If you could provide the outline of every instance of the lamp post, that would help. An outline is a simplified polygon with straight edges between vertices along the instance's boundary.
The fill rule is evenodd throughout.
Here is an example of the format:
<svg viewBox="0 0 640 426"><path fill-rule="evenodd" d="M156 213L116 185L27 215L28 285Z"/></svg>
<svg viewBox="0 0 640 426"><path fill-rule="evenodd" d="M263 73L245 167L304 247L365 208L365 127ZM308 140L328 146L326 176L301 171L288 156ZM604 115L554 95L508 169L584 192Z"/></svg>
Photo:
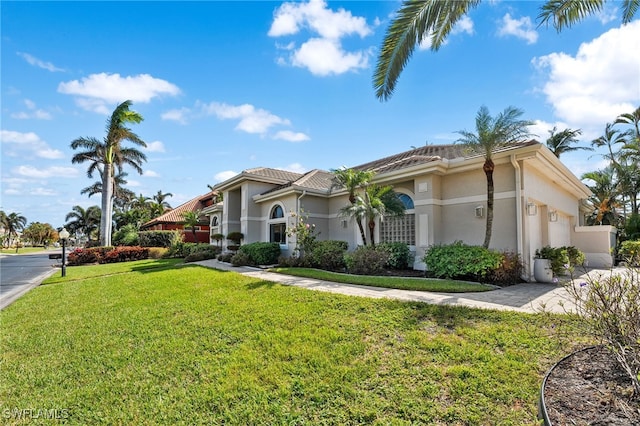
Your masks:
<svg viewBox="0 0 640 426"><path fill-rule="evenodd" d="M66 276L66 255L65 251L66 247L66 241L69 237L69 233L64 226L60 232L59 231L59 236L62 242L62 271L61 276L64 277Z"/></svg>

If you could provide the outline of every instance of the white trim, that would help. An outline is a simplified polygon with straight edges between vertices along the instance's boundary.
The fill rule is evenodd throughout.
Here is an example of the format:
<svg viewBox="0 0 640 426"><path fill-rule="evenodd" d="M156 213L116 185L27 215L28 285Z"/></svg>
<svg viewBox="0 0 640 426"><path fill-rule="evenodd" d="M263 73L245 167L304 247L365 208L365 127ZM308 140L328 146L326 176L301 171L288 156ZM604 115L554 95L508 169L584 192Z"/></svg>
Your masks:
<svg viewBox="0 0 640 426"><path fill-rule="evenodd" d="M473 203L485 202L487 199L486 193L482 195L463 197L442 200L442 199L433 199L414 200L414 206L419 206L438 205L440 206L455 205ZM515 198L517 193L514 191L506 191L508 192L494 193L494 200L499 200Z"/></svg>

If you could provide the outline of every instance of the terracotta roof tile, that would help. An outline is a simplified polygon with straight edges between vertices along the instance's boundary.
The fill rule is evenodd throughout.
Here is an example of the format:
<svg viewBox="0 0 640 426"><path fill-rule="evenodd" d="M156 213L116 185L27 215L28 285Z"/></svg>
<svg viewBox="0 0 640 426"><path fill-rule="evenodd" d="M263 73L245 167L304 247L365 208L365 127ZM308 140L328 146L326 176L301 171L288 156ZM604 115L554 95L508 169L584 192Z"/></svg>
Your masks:
<svg viewBox="0 0 640 426"><path fill-rule="evenodd" d="M204 202L218 193L212 191L206 194L202 195L190 200L175 208L157 217L142 225L141 230L159 223L178 223L183 221L183 212L202 210L205 206Z"/></svg>

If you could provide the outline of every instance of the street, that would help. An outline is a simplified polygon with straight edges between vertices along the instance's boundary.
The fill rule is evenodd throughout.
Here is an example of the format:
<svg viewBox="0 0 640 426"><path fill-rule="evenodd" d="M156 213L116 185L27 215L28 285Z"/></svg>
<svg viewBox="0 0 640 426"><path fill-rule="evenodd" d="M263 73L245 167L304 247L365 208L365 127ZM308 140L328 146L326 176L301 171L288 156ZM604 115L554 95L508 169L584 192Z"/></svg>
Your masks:
<svg viewBox="0 0 640 426"><path fill-rule="evenodd" d="M52 253L61 253L61 249L55 249L32 254L4 255L0 255L0 309L3 309L15 300L59 269L51 267L60 261L48 259L48 255Z"/></svg>

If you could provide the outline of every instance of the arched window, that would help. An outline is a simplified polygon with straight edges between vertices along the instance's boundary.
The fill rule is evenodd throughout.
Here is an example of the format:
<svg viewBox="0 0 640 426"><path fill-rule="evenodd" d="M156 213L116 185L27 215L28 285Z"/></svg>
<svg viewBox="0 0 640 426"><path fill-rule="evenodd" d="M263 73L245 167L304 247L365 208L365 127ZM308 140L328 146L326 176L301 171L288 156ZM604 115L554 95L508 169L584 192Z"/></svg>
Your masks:
<svg viewBox="0 0 640 426"><path fill-rule="evenodd" d="M213 227L217 227L218 225L218 218L217 216L213 216L212 221L212 225Z"/></svg>
<svg viewBox="0 0 640 426"><path fill-rule="evenodd" d="M411 246L415 246L415 224L414 203L412 197L403 193L399 193L398 197L405 207L406 211L404 215L400 216L387 216L380 222L380 238L381 242L402 242Z"/></svg>
<svg viewBox="0 0 640 426"><path fill-rule="evenodd" d="M284 213L282 208L280 205L276 205L272 210L270 218L273 219L284 218Z"/></svg>
<svg viewBox="0 0 640 426"><path fill-rule="evenodd" d="M277 205L272 208L270 215L269 225L270 237L270 242L276 242L280 244L286 244L286 221L284 215L284 211L281 205Z"/></svg>

